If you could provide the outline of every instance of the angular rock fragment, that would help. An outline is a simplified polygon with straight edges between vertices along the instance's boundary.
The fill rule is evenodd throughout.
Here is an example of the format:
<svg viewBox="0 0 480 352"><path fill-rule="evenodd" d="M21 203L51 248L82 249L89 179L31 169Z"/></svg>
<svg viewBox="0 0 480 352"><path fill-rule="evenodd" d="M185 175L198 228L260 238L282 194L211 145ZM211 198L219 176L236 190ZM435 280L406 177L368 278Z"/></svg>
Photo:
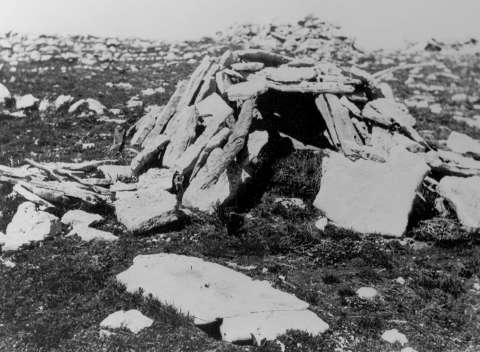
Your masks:
<svg viewBox="0 0 480 352"><path fill-rule="evenodd" d="M267 281L256 281L243 274L215 263L206 262L199 258L162 253L158 254L137 256L129 269L117 275L117 280L126 286L129 292L136 292L140 287L145 295L151 295L160 302L171 304L180 311L193 317L195 324L202 325L211 323L221 320L220 331L223 339L227 341L247 341L253 338L258 341L265 339L271 340L291 329L299 329L314 334L320 334L328 329L328 325L308 309L308 304L291 295L275 289Z"/></svg>
<svg viewBox="0 0 480 352"><path fill-rule="evenodd" d="M154 106L151 110L138 121L137 121L134 126L135 133L130 141L130 145L141 145L155 126L157 119L161 114L164 108L163 106Z"/></svg>
<svg viewBox="0 0 480 352"><path fill-rule="evenodd" d="M238 63L231 64L231 68L236 71L255 72L262 70L265 66L263 63L259 62L242 62Z"/></svg>
<svg viewBox="0 0 480 352"><path fill-rule="evenodd" d="M130 167L133 175L138 175L146 165L156 158L161 151L169 142L168 137L164 135L160 135L153 139L149 141L149 145L144 148L131 162Z"/></svg>
<svg viewBox="0 0 480 352"><path fill-rule="evenodd" d="M90 227L84 224L78 224L73 226L73 228L67 236L71 236L76 235L86 242L96 241L103 242L112 242L118 240L118 237L109 232Z"/></svg>
<svg viewBox="0 0 480 352"><path fill-rule="evenodd" d="M449 135L447 142L447 147L451 150L457 153L461 154L465 154L470 153L480 157L480 142L476 140L465 134L459 133L454 131Z"/></svg>
<svg viewBox="0 0 480 352"><path fill-rule="evenodd" d="M118 180L131 178L133 176L131 167L127 165L102 165L98 167L98 170L101 171L105 178L111 182L112 184L116 182Z"/></svg>
<svg viewBox="0 0 480 352"><path fill-rule="evenodd" d="M126 311L122 310L115 312L111 314L107 317L100 323L100 327L104 328L115 329L125 328L136 334L142 330L151 326L154 321L141 313L140 311L134 309Z"/></svg>
<svg viewBox="0 0 480 352"><path fill-rule="evenodd" d="M86 99L82 99L71 105L68 110L68 113L73 113L77 112L78 109L84 106L86 106L88 110L93 111L95 114L100 115L104 114L107 109L104 105L97 100L96 100L92 98L88 98Z"/></svg>
<svg viewBox="0 0 480 352"><path fill-rule="evenodd" d="M122 223L128 230L135 234L145 233L155 229L164 227L179 220L179 215L177 211L177 198L172 194L158 187L154 189L148 188L143 189L133 192L122 192L117 194L118 198L114 203L115 211L118 221Z"/></svg>
<svg viewBox="0 0 480 352"><path fill-rule="evenodd" d="M470 231L477 231L480 227L480 177L476 176L467 178L447 176L441 179L437 189L440 195L445 198L454 210L463 226Z"/></svg>
<svg viewBox="0 0 480 352"><path fill-rule="evenodd" d="M313 204L332 221L338 226L362 233L377 233L389 236L400 237L405 231L416 194L417 189L420 185L429 169L422 157L410 153L402 149L393 149L386 163L379 163L362 159L352 162L342 155L334 153L323 160L321 184L320 190Z"/></svg>
<svg viewBox="0 0 480 352"><path fill-rule="evenodd" d="M263 79L254 79L256 80L251 80L233 85L230 86L227 90L228 99L231 101L243 100L247 100L255 97L266 92L268 88L266 81Z"/></svg>
<svg viewBox="0 0 480 352"><path fill-rule="evenodd" d="M139 176L137 185L138 189L158 188L160 189L167 190L172 189L173 179L175 172L174 170L166 168L150 168L144 173Z"/></svg>
<svg viewBox="0 0 480 352"><path fill-rule="evenodd" d="M55 216L49 213L42 211L38 211L35 204L30 202L23 202L18 208L12 220L6 230L6 234L0 234L0 243L3 251L13 251L17 250L23 245L44 240L45 238L58 234L61 230L60 220Z"/></svg>
<svg viewBox="0 0 480 352"><path fill-rule="evenodd" d="M298 83L304 81L308 81L313 80L317 77L317 73L314 68L310 67L294 67L282 66L282 67L265 70L266 72L266 77L271 80L282 83Z"/></svg>
<svg viewBox="0 0 480 352"><path fill-rule="evenodd" d="M407 109L404 105L385 98L380 98L367 103L362 112L362 116L367 119L369 119L381 125L388 126L396 124L403 127L413 127L416 121L414 117L410 115Z"/></svg>
<svg viewBox="0 0 480 352"><path fill-rule="evenodd" d="M61 222L66 225L74 226L79 225L85 225L87 226L92 224L103 220L102 216L98 214L94 214L86 212L82 210L71 210L64 214L62 218L61 217Z"/></svg>

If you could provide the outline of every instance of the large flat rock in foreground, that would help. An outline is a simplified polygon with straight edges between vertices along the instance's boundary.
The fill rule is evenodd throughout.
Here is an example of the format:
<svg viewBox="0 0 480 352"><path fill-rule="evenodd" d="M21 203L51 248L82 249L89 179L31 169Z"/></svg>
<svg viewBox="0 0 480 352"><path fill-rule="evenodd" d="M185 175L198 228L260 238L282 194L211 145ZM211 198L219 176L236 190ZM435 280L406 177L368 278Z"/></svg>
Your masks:
<svg viewBox="0 0 480 352"><path fill-rule="evenodd" d="M314 206L324 212L326 216L338 226L362 233L377 233L389 236L399 237L403 235L406 229L410 212L416 195L416 191L429 169L423 158L399 148L394 148L389 159L386 163L380 163L368 160L351 161L339 153L333 153L323 160L321 184L320 190L314 202Z"/></svg>
<svg viewBox="0 0 480 352"><path fill-rule="evenodd" d="M129 292L134 292L141 288L145 296L150 294L161 302L172 305L180 311L193 317L196 324L201 325L215 322L219 319L224 319L219 329L225 341L244 341L251 340L252 336L258 341L265 339L273 339L291 329L304 330L312 334L319 334L328 329L328 325L312 312L308 310L308 304L292 295L273 288L269 282L254 280L243 274L215 263L207 262L199 258L180 255L162 253L158 254L137 256L129 269L117 275L117 279L126 286Z"/></svg>

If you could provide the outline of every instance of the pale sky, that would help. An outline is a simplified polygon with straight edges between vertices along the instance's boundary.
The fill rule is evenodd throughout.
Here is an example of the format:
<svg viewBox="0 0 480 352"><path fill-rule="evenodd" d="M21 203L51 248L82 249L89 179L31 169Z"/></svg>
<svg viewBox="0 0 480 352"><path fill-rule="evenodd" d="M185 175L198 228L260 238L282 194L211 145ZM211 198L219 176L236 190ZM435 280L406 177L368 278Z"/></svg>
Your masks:
<svg viewBox="0 0 480 352"><path fill-rule="evenodd" d="M313 13L326 20L340 24L348 35L356 37L362 45L371 48L385 47L390 48L399 46L406 40L426 39L432 37L443 38L453 38L480 37L480 0L221 0L0 0L0 32L13 30L18 32L68 34L91 34L105 36L136 37L173 40L182 39L195 39L205 35L210 35L236 22L261 22L274 18L282 20L294 20L309 13Z"/></svg>

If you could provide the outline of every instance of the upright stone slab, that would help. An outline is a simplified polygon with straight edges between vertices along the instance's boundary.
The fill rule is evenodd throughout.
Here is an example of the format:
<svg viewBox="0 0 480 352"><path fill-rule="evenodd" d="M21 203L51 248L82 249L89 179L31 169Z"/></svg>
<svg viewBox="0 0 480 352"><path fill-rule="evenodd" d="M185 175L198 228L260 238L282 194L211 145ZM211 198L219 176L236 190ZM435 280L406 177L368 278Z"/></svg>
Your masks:
<svg viewBox="0 0 480 352"><path fill-rule="evenodd" d="M326 216L338 226L362 233L377 233L389 236L400 237L405 232L412 206L416 195L416 191L429 169L423 158L399 148L393 148L389 159L385 164L361 159L353 162L337 152L323 159L321 185L320 190L314 202L314 206L324 212Z"/></svg>
<svg viewBox="0 0 480 352"><path fill-rule="evenodd" d="M468 230L475 231L480 229L480 176L475 176L467 178L457 177L445 177L441 179L438 189L439 194L448 201L455 211L459 220Z"/></svg>
<svg viewBox="0 0 480 352"><path fill-rule="evenodd" d="M159 254L137 256L129 269L117 275L117 280L124 284L129 292L135 292L141 288L144 295L151 295L161 302L172 305L180 311L193 317L196 324L201 325L215 322L219 319L223 319L220 329L223 338L228 341L236 341L251 340L253 335L258 342L265 338L271 340L291 329L299 329L314 334L322 333L328 329L328 325L321 319L308 309L309 304L292 295L273 288L269 282L254 280L243 274L215 263L206 262L199 258L173 254L161 253Z"/></svg>

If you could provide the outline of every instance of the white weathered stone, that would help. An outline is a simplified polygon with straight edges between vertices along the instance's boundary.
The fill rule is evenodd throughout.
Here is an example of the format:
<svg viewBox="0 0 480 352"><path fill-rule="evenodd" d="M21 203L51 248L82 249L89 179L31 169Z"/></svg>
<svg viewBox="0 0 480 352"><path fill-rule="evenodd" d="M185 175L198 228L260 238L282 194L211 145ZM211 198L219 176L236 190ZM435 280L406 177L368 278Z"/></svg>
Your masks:
<svg viewBox="0 0 480 352"><path fill-rule="evenodd" d="M74 99L74 97L70 95L61 95L57 97L54 103L55 110L58 110L63 107L72 103Z"/></svg>
<svg viewBox="0 0 480 352"><path fill-rule="evenodd" d="M136 122L135 127L136 132L131 139L130 144L133 145L141 145L151 131L154 127L156 122L157 117L160 115L164 108L163 106L154 106L138 121Z"/></svg>
<svg viewBox="0 0 480 352"><path fill-rule="evenodd" d="M302 310L298 311L275 311L254 313L241 316L224 318L220 330L223 341L233 342L248 341L253 338L255 344L260 345L264 340L271 341L283 334L290 329L300 330L313 335L317 335L321 334L327 330L329 326L314 313L308 310Z"/></svg>
<svg viewBox="0 0 480 352"><path fill-rule="evenodd" d="M297 83L303 81L307 81L315 79L317 77L317 73L313 67L293 67L283 66L276 68L270 68L266 69L266 75L269 79L277 82L286 83Z"/></svg>
<svg viewBox="0 0 480 352"><path fill-rule="evenodd" d="M393 124L397 124L403 127L413 127L415 124L415 118L409 113L407 108L402 104L396 102L389 99L382 98L371 101L367 103L362 112L363 117L371 120L383 125L388 126Z"/></svg>
<svg viewBox="0 0 480 352"><path fill-rule="evenodd" d="M15 102L16 100L16 109L20 110L25 109L31 108L35 106L38 103L39 99L35 97L31 94L27 94L27 95L16 97Z"/></svg>
<svg viewBox="0 0 480 352"><path fill-rule="evenodd" d="M58 218L52 214L42 211L38 211L35 204L30 202L23 202L18 208L11 222L7 227L6 234L0 236L0 242L3 251L18 250L22 245L42 241L47 237L57 235L61 230L61 226Z"/></svg>
<svg viewBox="0 0 480 352"><path fill-rule="evenodd" d="M88 242L93 241L110 242L118 240L118 237L109 232L90 227L84 224L76 224L67 236L71 236L76 235L80 237L84 241Z"/></svg>
<svg viewBox="0 0 480 352"><path fill-rule="evenodd" d="M256 80L251 80L232 85L227 90L228 99L231 101L242 100L246 100L264 93L268 90L268 87L265 79L254 79Z"/></svg>
<svg viewBox="0 0 480 352"><path fill-rule="evenodd" d="M447 140L447 147L451 150L458 153L462 154L471 153L476 155L480 155L480 141L476 140L465 134L453 131L449 136Z"/></svg>
<svg viewBox="0 0 480 352"><path fill-rule="evenodd" d="M152 189L147 188L133 192L123 192L117 193L118 199L114 202L115 210L118 221L122 223L130 231L136 233L146 232L156 228L165 226L178 220L178 215L176 211L177 200L175 195L159 188Z"/></svg>
<svg viewBox="0 0 480 352"><path fill-rule="evenodd" d="M8 89L4 85L0 83L0 102L2 102L2 103L7 99L11 98L11 95Z"/></svg>
<svg viewBox="0 0 480 352"><path fill-rule="evenodd" d="M351 161L339 153L334 153L323 159L321 185L320 190L314 202L314 206L321 210L329 219L339 226L363 233L376 233L398 237L402 236L406 228L413 203L416 195L416 191L429 169L423 158L399 148L394 148L391 152L390 157L386 163L379 163L368 160Z"/></svg>
<svg viewBox="0 0 480 352"><path fill-rule="evenodd" d="M142 287L144 295L151 295L161 302L171 304L180 311L193 317L196 324L203 325L223 319L220 329L224 339L229 341L250 340L252 335L257 339L273 339L291 329L301 329L316 334L321 333L328 329L328 325L314 314L307 310L308 304L294 296L275 289L268 282L254 280L243 274L215 263L206 262L199 258L173 254L160 253L160 254L137 256L129 269L117 275L117 279L126 286L129 292L135 292Z"/></svg>
<svg viewBox="0 0 480 352"><path fill-rule="evenodd" d="M320 217L315 223L315 227L319 230L323 232L328 224L328 218L324 217Z"/></svg>
<svg viewBox="0 0 480 352"><path fill-rule="evenodd" d="M460 222L469 230L476 230L480 228L480 177L476 176L467 178L447 176L441 179L438 187L438 191L442 197L446 199L455 211Z"/></svg>
<svg viewBox="0 0 480 352"><path fill-rule="evenodd" d="M100 323L100 326L104 328L115 329L119 329L124 328L129 330L135 334L146 328L150 327L154 321L147 317L137 310L129 310L127 311L121 310L111 314Z"/></svg>
<svg viewBox="0 0 480 352"><path fill-rule="evenodd" d="M102 115L107 109L104 105L97 100L96 100L92 98L85 98L87 99L82 99L71 105L68 110L68 113L75 113L79 108L83 106L87 106L87 109L94 112L98 115Z"/></svg>
<svg viewBox="0 0 480 352"><path fill-rule="evenodd" d="M264 68L265 66L263 63L259 62L241 62L239 63L235 63L231 65L232 69L237 71L254 72L258 71Z"/></svg>
<svg viewBox="0 0 480 352"><path fill-rule="evenodd" d="M260 152L265 146L269 140L269 136L268 132L264 131L254 131L248 135L247 145L247 149L248 155L244 163L249 164L255 163Z"/></svg>
<svg viewBox="0 0 480 352"><path fill-rule="evenodd" d="M146 165L155 159L163 148L169 143L168 137L164 135L158 135L150 140L143 150L134 157L130 165L132 175L138 175Z"/></svg>
<svg viewBox="0 0 480 352"><path fill-rule="evenodd" d="M146 172L139 176L137 185L138 189L152 188L156 188L166 190L172 189L173 178L175 171L171 169L165 168L149 168Z"/></svg>
<svg viewBox="0 0 480 352"><path fill-rule="evenodd" d="M392 344L397 343L401 344L402 346L408 343L408 340L406 336L402 333L401 333L396 329L392 329L390 330L386 330L381 336L382 340Z"/></svg>
<svg viewBox="0 0 480 352"><path fill-rule="evenodd" d="M71 210L65 213L61 219L61 223L72 226L81 225L85 225L87 226L92 224L103 220L102 216L98 214L94 214L86 212L82 210Z"/></svg>
<svg viewBox="0 0 480 352"><path fill-rule="evenodd" d="M360 298L365 299L369 299L369 300L373 299L378 296L379 293L378 292L375 288L371 287L360 287L356 292L357 296Z"/></svg>
<svg viewBox="0 0 480 352"><path fill-rule="evenodd" d="M102 165L98 167L98 170L101 171L105 178L109 180L111 183L115 183L118 180L123 179L127 179L132 177L132 170L130 166L128 165Z"/></svg>

